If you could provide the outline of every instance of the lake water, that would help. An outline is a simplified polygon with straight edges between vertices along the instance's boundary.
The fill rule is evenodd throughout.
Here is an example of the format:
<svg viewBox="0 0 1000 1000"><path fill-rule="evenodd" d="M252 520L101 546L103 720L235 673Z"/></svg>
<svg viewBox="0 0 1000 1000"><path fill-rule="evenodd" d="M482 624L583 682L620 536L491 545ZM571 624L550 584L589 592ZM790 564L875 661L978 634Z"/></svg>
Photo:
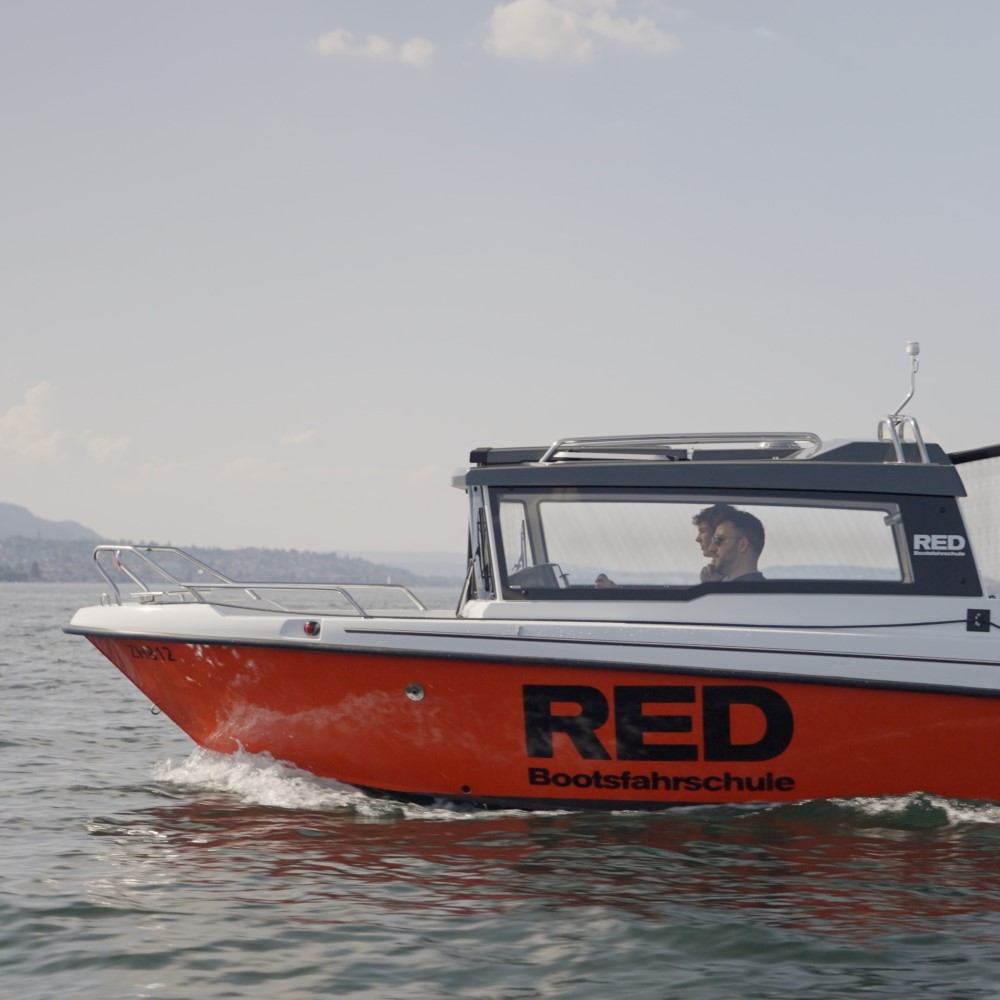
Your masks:
<svg viewBox="0 0 1000 1000"><path fill-rule="evenodd" d="M470 813L387 804L257 757L228 758L198 751L84 640L59 631L76 607L100 598L96 584L0 584L0 763L5 807L0 822L0 996L22 1000L141 998L671 998L1000 997L1000 807L920 796L749 809L711 807L654 814Z"/></svg>

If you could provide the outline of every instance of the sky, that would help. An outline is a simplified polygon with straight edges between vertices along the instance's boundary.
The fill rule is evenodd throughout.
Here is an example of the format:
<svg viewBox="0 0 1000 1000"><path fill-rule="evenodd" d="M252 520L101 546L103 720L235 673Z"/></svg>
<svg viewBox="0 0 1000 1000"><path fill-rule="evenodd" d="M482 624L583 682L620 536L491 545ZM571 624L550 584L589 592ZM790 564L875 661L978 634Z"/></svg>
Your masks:
<svg viewBox="0 0 1000 1000"><path fill-rule="evenodd" d="M562 436L738 430L813 431L826 438L872 437L909 390L908 341L922 344L913 414L927 438L955 451L1000 441L997 398L1000 234L1000 5L988 0L718 0L675 4L648 0L209 0L5 0L0 6L0 318L0 498L48 519L79 521L110 539L227 547L255 546L327 551L465 551L466 504L450 480L476 446L547 444Z"/></svg>

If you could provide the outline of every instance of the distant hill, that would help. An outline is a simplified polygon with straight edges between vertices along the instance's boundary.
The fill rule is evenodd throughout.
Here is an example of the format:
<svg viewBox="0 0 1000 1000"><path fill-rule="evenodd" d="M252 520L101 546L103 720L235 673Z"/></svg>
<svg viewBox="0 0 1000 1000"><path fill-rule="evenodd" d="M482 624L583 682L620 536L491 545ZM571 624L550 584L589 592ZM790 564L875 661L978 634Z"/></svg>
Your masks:
<svg viewBox="0 0 1000 1000"><path fill-rule="evenodd" d="M22 506L6 503L0 503L0 539L17 537L62 540L85 540L97 543L102 537L95 532L74 521L52 521L38 517Z"/></svg>
<svg viewBox="0 0 1000 1000"><path fill-rule="evenodd" d="M350 551L343 554L377 564L399 567L421 576L454 579L463 579L467 569L467 559L463 552L424 552L368 550L366 551Z"/></svg>
<svg viewBox="0 0 1000 1000"><path fill-rule="evenodd" d="M254 548L226 549L189 547L184 550L236 581L251 580L261 582L348 582L361 583L444 586L460 583L463 577L460 565L455 573L419 572L397 563L375 562L343 553L319 552Z"/></svg>
<svg viewBox="0 0 1000 1000"><path fill-rule="evenodd" d="M357 554L254 548L231 549L183 547L186 551L234 580L260 582L396 583L411 586L450 586L460 584L465 575L461 558L416 553L370 553L371 558L362 558ZM142 545L103 537L76 522L56 522L37 517L24 508L13 504L0 503L0 581L82 582L101 579L92 559L94 545L103 542Z"/></svg>
<svg viewBox="0 0 1000 1000"><path fill-rule="evenodd" d="M372 562L343 554L257 548L225 549L189 546L184 550L236 581L270 582L395 583L410 586L459 586L463 573L418 573L396 565ZM0 539L0 581L77 582L101 580L92 560L95 539L59 539L20 536Z"/></svg>

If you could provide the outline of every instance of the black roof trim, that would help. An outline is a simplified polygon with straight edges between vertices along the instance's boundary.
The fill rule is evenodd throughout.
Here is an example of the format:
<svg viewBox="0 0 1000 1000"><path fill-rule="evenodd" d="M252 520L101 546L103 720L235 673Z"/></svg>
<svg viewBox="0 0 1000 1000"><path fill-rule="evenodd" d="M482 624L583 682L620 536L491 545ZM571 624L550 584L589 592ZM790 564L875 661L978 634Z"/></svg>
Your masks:
<svg viewBox="0 0 1000 1000"><path fill-rule="evenodd" d="M898 463L879 464L812 461L688 461L666 462L577 461L542 465L509 465L471 468L465 475L466 484L505 487L621 487L783 491L901 494L957 497L966 495L960 476L953 465Z"/></svg>
<svg viewBox="0 0 1000 1000"><path fill-rule="evenodd" d="M474 449L470 454L470 464L477 466L506 465L517 465L527 463L538 462L548 449L544 446L514 447L506 447L500 448L487 446Z"/></svg>

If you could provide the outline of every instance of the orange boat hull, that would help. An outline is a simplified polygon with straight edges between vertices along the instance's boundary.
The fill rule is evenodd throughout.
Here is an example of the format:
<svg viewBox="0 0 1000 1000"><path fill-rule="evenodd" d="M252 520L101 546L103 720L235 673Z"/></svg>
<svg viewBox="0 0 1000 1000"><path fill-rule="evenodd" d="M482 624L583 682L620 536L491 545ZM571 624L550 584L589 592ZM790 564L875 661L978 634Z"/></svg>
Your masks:
<svg viewBox="0 0 1000 1000"><path fill-rule="evenodd" d="M266 753L316 774L376 792L417 800L440 798L491 805L645 808L687 804L781 802L818 798L889 795L923 791L948 797L1000 801L1000 698L910 689L801 681L745 680L713 674L386 654L318 649L150 641L89 635L90 641L200 746L222 752Z"/></svg>

